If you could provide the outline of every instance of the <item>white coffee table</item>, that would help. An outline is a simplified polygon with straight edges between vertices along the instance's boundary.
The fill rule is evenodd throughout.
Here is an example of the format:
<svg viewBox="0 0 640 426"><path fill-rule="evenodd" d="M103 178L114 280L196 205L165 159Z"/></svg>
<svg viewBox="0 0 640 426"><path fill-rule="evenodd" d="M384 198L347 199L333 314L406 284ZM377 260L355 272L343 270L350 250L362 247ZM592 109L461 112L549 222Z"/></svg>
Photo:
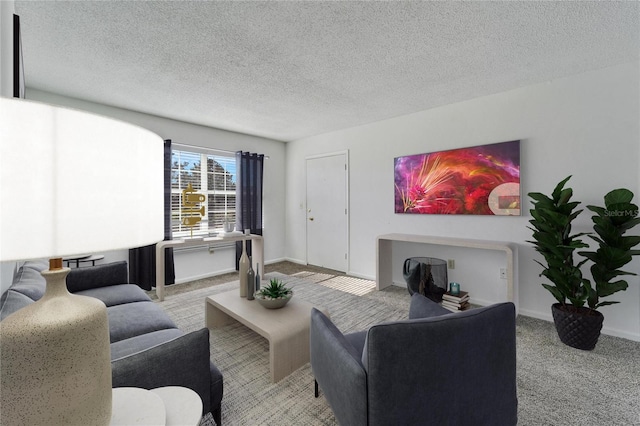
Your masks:
<svg viewBox="0 0 640 426"><path fill-rule="evenodd" d="M314 307L328 316L328 312L325 308L313 305L293 297L286 306L280 309L265 309L257 301L239 297L239 290L233 290L228 292L220 293L206 298L205 325L212 330L237 321L269 340L270 373L272 382L277 382L308 362L310 358L309 351L309 330L311 309Z"/></svg>
<svg viewBox="0 0 640 426"><path fill-rule="evenodd" d="M143 425L150 426L174 426L199 425L202 415L202 401L197 393L187 387L170 386L149 390L132 387L121 387L112 389L112 416L110 425L115 426Z"/></svg>

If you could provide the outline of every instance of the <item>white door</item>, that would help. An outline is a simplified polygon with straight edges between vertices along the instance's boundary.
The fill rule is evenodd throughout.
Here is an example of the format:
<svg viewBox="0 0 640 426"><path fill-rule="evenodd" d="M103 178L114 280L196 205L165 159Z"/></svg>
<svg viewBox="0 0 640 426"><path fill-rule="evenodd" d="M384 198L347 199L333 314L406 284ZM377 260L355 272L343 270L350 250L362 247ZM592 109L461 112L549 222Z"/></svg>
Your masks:
<svg viewBox="0 0 640 426"><path fill-rule="evenodd" d="M307 263L344 272L348 271L348 152L342 152L306 158L307 222Z"/></svg>

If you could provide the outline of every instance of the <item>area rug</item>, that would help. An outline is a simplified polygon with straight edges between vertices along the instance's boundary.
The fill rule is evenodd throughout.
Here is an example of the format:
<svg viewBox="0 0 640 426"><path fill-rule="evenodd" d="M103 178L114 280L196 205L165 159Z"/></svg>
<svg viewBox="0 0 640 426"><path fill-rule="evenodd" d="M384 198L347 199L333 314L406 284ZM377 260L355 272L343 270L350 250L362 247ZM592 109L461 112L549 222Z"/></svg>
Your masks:
<svg viewBox="0 0 640 426"><path fill-rule="evenodd" d="M518 425L640 425L640 343L603 335L594 351L582 351L567 347L560 342L551 323L519 315L517 322ZM210 331L211 359L224 374L224 395L222 405L222 424L230 425L337 425L333 413L323 397L313 398L313 379L309 363L276 384L270 382L267 340L238 323ZM279 278L294 290L294 297L328 308L332 319L342 332L359 331L379 322L407 318L409 299L407 290L395 286L376 292L373 282L356 278L328 276L316 273L302 273L291 276L271 272L264 279ZM168 297L160 304L181 329L188 332L204 327L205 297L239 288L236 281ZM202 426L214 425L211 417L203 419Z"/></svg>

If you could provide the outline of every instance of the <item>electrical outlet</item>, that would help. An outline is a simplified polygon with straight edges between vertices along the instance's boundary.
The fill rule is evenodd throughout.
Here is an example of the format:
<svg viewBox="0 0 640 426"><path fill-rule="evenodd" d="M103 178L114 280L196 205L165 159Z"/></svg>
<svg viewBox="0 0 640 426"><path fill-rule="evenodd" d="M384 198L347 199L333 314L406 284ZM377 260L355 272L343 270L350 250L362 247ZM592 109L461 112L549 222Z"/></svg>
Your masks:
<svg viewBox="0 0 640 426"><path fill-rule="evenodd" d="M455 269L455 260L453 259L448 259L447 261L448 269Z"/></svg>
<svg viewBox="0 0 640 426"><path fill-rule="evenodd" d="M506 268L500 268L499 272L500 278L501 279L507 279L507 272Z"/></svg>

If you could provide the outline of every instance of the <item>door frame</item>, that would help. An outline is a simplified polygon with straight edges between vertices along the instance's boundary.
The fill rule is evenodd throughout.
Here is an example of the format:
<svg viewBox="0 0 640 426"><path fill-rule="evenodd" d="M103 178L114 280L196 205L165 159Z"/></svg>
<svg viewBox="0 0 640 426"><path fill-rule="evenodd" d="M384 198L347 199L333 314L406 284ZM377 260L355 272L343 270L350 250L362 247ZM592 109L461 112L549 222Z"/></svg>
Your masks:
<svg viewBox="0 0 640 426"><path fill-rule="evenodd" d="M345 156L345 200L346 212L345 216L346 224L346 252L347 256L346 263L346 273L350 272L350 262L351 258L350 251L350 195L349 191L350 185L350 174L349 149L326 153L311 155L305 157L305 261L308 266L308 247L309 243L308 238L308 192L307 194L308 184L307 161L315 159L343 155Z"/></svg>

